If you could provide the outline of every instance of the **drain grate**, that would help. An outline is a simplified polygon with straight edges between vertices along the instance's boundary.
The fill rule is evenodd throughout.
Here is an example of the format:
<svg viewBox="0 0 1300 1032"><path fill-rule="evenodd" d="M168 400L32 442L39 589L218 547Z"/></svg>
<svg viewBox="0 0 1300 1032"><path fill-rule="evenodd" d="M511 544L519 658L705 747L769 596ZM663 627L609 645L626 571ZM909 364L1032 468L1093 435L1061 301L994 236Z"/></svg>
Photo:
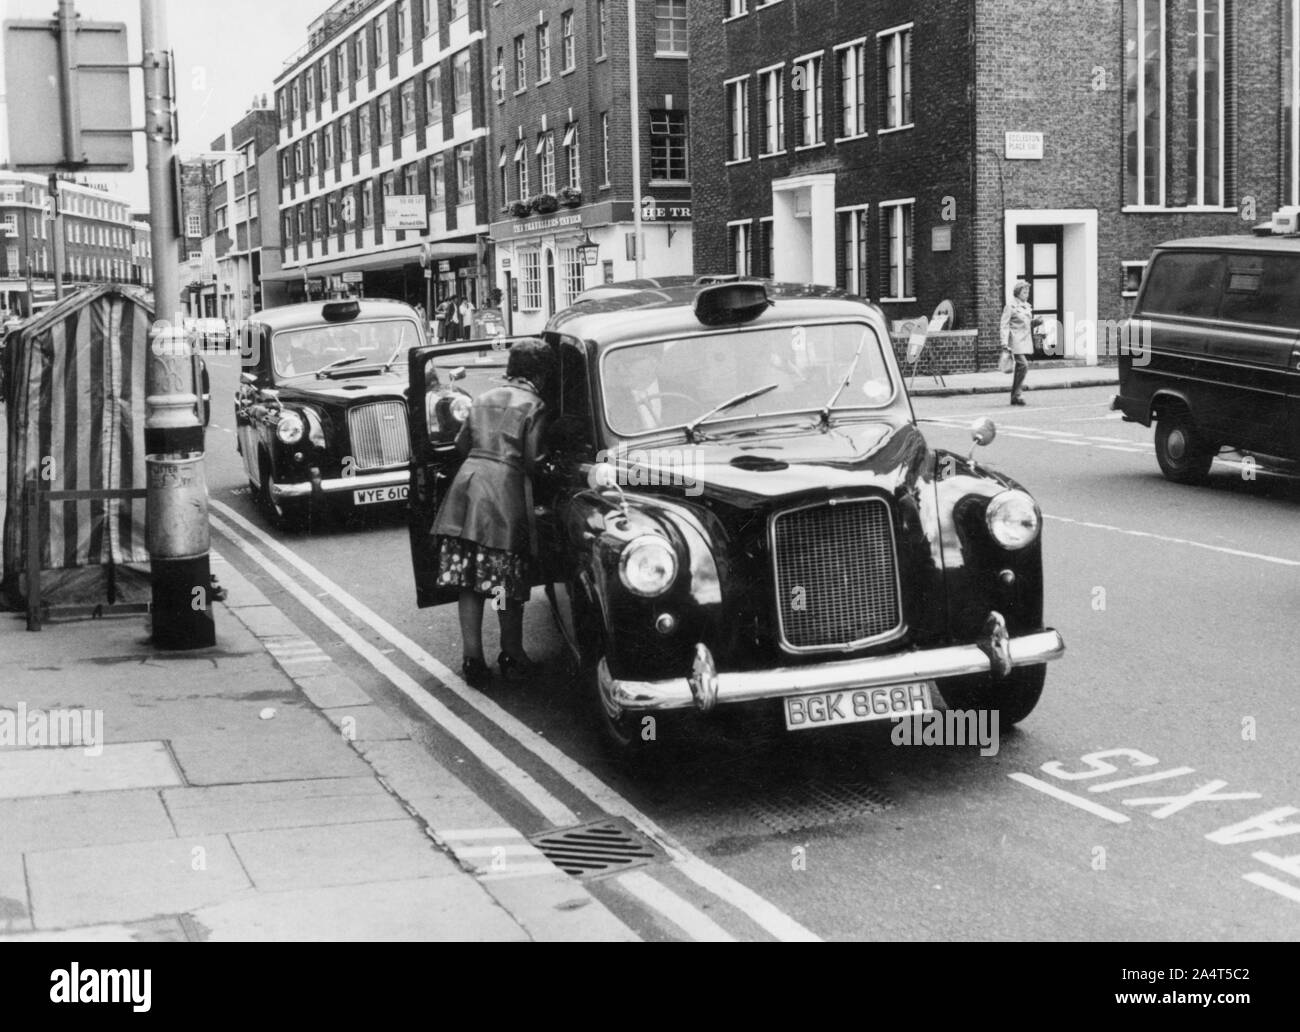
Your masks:
<svg viewBox="0 0 1300 1032"><path fill-rule="evenodd" d="M662 851L622 818L607 818L602 820L532 836L530 840L543 854L566 873L575 877L592 878L620 872L645 865L663 858Z"/></svg>
<svg viewBox="0 0 1300 1032"><path fill-rule="evenodd" d="M768 798L748 800L747 808L758 820L779 833L795 831L850 820L860 816L878 813L894 808L894 802L877 789L866 783L832 783L806 782L777 792Z"/></svg>

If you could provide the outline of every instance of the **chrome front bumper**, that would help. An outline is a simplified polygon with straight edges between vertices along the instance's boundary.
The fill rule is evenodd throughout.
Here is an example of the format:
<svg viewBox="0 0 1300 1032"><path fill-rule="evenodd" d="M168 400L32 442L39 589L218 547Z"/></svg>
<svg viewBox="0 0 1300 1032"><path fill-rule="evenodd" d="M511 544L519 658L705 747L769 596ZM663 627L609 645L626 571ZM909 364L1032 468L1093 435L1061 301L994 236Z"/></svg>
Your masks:
<svg viewBox="0 0 1300 1032"><path fill-rule="evenodd" d="M612 717L625 711L648 712L695 708L707 713L719 704L733 704L819 693L990 673L991 657L980 644L968 644L857 659L741 672L718 672L707 647L699 643L690 676L650 681L613 678L603 658L598 669L603 702ZM1005 640L1011 667L1039 664L1060 658L1066 650L1062 636L1054 629Z"/></svg>
<svg viewBox="0 0 1300 1032"><path fill-rule="evenodd" d="M370 488L408 485L410 478L409 468L330 479L319 479L318 475L307 481L282 484L271 483L271 494L276 502L309 498L319 483L319 490L324 494L335 494Z"/></svg>

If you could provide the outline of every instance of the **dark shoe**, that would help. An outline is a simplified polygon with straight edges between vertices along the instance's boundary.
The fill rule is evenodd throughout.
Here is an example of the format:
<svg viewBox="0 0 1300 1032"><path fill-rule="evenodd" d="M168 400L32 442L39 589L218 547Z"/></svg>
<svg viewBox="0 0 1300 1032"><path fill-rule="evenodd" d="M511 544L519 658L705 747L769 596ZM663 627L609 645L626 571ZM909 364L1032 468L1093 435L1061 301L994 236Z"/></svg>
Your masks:
<svg viewBox="0 0 1300 1032"><path fill-rule="evenodd" d="M470 686L476 688L483 688L491 683L491 671L483 658L464 657L462 664L462 678Z"/></svg>
<svg viewBox="0 0 1300 1032"><path fill-rule="evenodd" d="M501 652L498 658L498 665L504 680L508 683L516 683L537 677L540 673L541 667L528 657L516 658Z"/></svg>
<svg viewBox="0 0 1300 1032"><path fill-rule="evenodd" d="M1010 404L1014 406L1025 406L1027 403L1021 398L1015 398L1011 400Z"/></svg>

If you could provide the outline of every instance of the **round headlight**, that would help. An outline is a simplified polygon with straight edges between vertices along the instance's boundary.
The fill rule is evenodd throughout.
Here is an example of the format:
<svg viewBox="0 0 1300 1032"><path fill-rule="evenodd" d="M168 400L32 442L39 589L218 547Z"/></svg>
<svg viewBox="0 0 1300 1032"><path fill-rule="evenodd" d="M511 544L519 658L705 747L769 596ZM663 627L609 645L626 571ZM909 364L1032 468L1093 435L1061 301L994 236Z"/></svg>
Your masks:
<svg viewBox="0 0 1300 1032"><path fill-rule="evenodd" d="M1039 536L1041 521L1039 510L1033 498L1023 491L1007 490L990 499L986 512L986 522L990 533L996 542L1005 549L1017 550L1032 544Z"/></svg>
<svg viewBox="0 0 1300 1032"><path fill-rule="evenodd" d="M470 399L460 394L453 396L450 402L449 409L451 416L457 423L462 424L468 419L471 408L471 403Z"/></svg>
<svg viewBox="0 0 1300 1032"><path fill-rule="evenodd" d="M674 581L677 570L677 557L671 546L661 538L652 536L642 536L633 540L624 548L620 560L620 576L624 585L631 591L641 596L657 596L667 591Z"/></svg>
<svg viewBox="0 0 1300 1032"><path fill-rule="evenodd" d="M304 436L305 424L303 418L296 412L287 409L280 411L276 428L276 433L279 440L286 445L296 444Z"/></svg>

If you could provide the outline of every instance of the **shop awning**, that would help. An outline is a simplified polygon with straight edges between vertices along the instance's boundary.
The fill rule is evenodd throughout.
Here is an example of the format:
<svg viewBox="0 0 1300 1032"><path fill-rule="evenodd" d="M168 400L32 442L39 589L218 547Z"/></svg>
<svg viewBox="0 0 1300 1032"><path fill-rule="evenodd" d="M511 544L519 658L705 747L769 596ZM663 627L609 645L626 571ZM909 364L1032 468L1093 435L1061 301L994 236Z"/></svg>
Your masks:
<svg viewBox="0 0 1300 1032"><path fill-rule="evenodd" d="M319 278L347 272L389 269L419 262L422 244L416 244L385 251L317 262L264 274L260 278L262 282L301 282L305 270L308 278ZM473 243L443 242L430 244L431 259L435 261L457 257L478 256L478 245Z"/></svg>

